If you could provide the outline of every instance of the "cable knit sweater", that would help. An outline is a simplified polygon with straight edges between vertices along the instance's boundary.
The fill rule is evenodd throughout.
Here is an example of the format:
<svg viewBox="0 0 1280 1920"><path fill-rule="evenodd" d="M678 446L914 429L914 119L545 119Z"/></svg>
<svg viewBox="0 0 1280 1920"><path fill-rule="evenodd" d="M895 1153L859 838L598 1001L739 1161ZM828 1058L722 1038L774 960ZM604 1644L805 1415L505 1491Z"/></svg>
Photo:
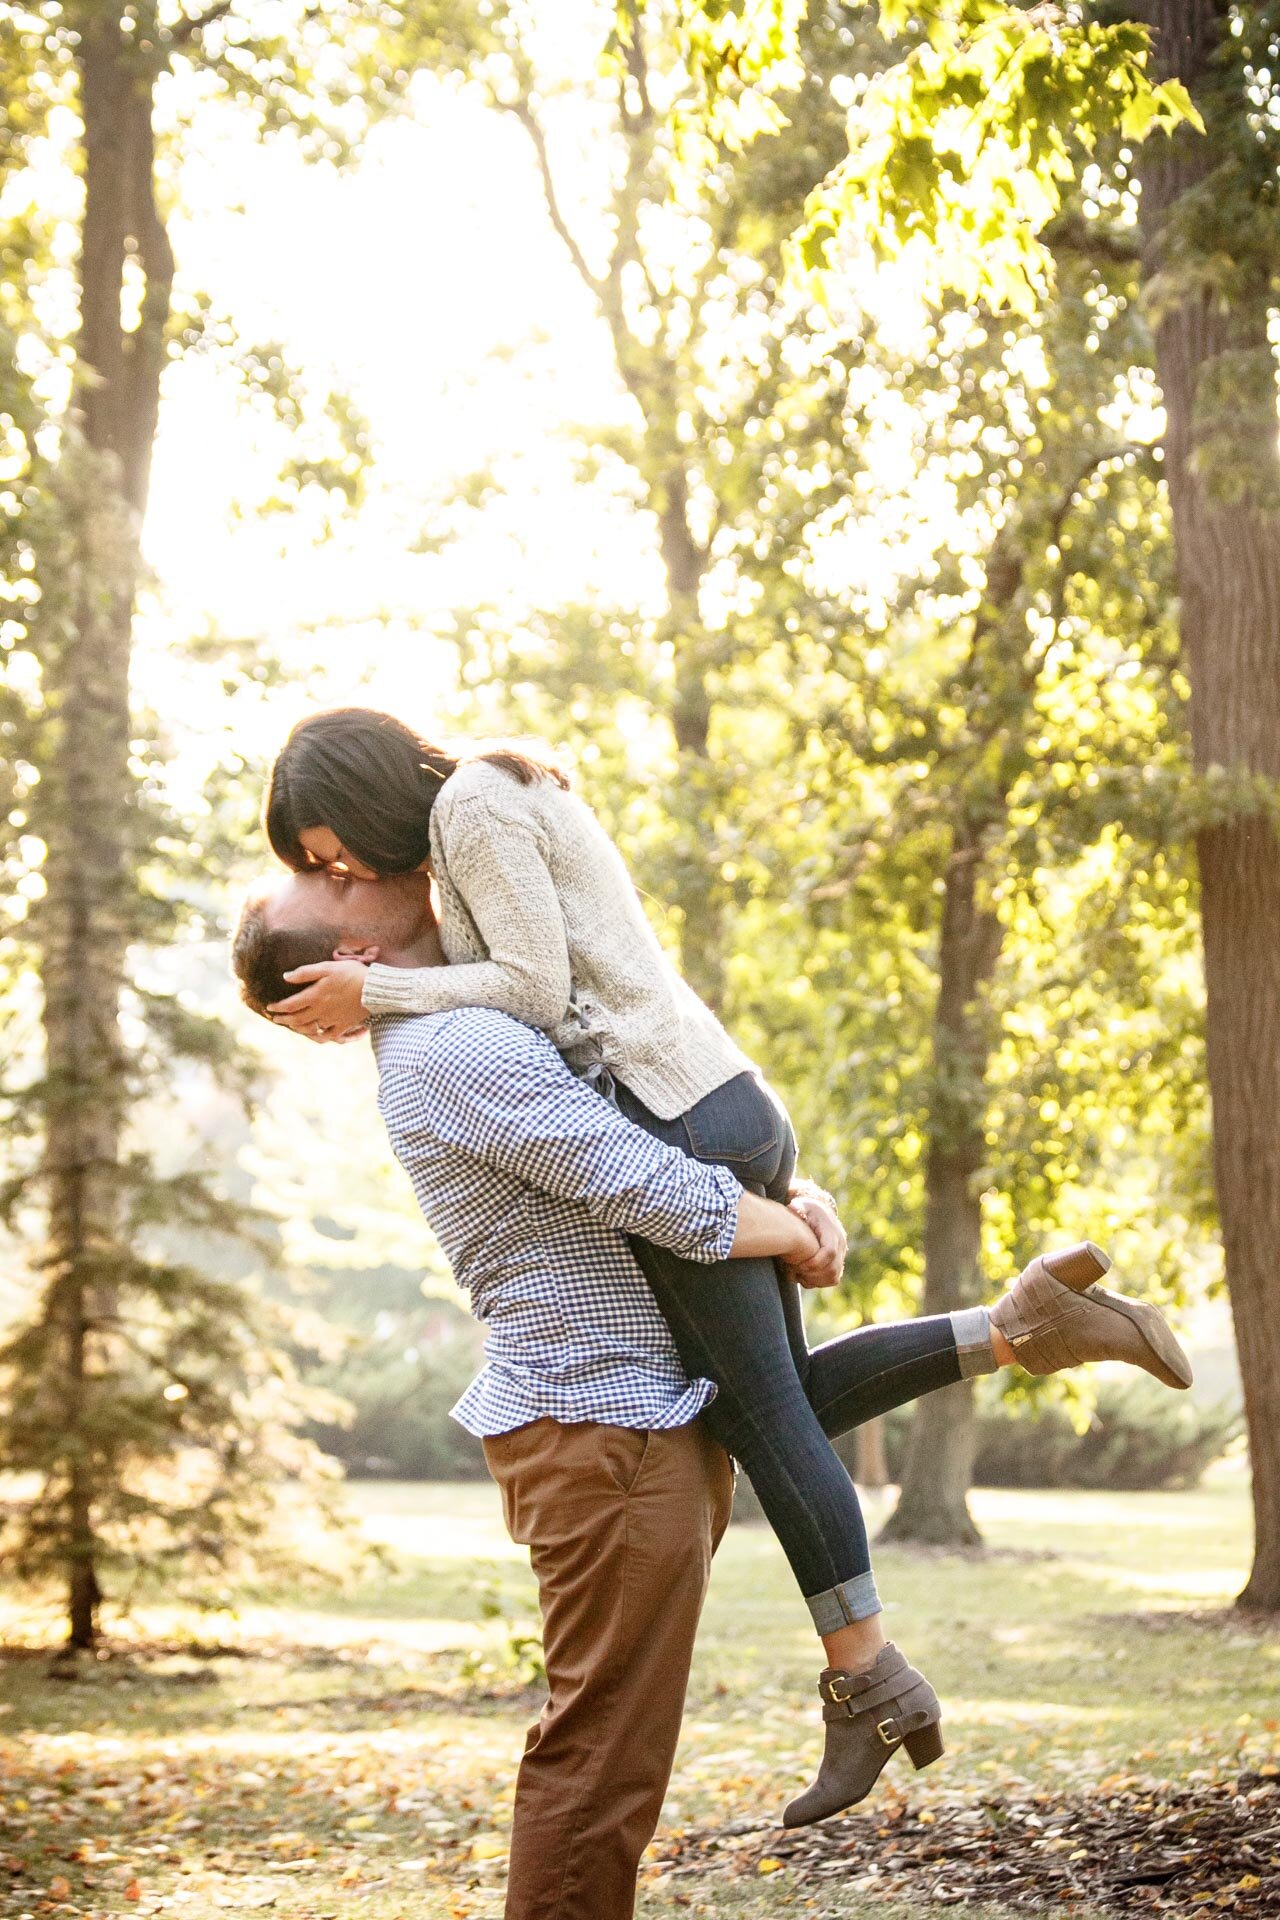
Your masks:
<svg viewBox="0 0 1280 1920"><path fill-rule="evenodd" d="M362 1000L370 1013L437 1012L468 1006L495 1008L546 1032L577 1072L601 1062L661 1118L672 1119L752 1064L666 958L643 912L621 856L586 804L547 779L526 786L489 761L466 761L445 781L433 805L430 826L431 861L442 907L440 937L449 967L421 969L369 967Z"/></svg>

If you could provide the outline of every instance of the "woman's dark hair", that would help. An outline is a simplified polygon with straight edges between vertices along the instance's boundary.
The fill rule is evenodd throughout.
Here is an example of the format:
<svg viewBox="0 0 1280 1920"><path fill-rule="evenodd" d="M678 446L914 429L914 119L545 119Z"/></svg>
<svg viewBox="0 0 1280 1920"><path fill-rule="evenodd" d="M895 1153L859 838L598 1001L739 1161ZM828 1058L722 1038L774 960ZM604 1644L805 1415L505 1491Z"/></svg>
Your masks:
<svg viewBox="0 0 1280 1920"><path fill-rule="evenodd" d="M395 716L364 708L340 708L319 713L295 725L274 763L264 807L264 826L272 849L287 866L300 871L316 864L300 843L300 834L311 827L327 827L353 856L382 877L416 870L428 856L430 812L442 783L463 763L459 757L427 742ZM560 769L512 749L498 748L467 756L497 765L525 786L546 778L567 789L569 782Z"/></svg>

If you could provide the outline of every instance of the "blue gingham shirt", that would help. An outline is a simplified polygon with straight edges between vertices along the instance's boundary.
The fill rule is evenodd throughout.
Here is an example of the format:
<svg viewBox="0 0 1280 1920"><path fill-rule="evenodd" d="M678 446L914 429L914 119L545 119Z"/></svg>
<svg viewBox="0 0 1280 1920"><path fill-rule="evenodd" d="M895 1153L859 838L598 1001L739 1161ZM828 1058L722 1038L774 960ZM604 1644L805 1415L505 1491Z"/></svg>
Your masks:
<svg viewBox="0 0 1280 1920"><path fill-rule="evenodd" d="M733 1242L741 1188L727 1169L702 1164L644 1133L569 1069L546 1035L490 1009L468 1008L441 1014L375 1017L369 1024L380 1078L379 1105L395 1153L411 1177L419 1204L486 1332L485 1367L452 1411L454 1418L475 1436L497 1435L544 1416L565 1423L592 1421L642 1429L672 1429L694 1420L715 1394L709 1380L688 1381L668 1330L624 1235L636 1234L702 1263L725 1259Z"/></svg>

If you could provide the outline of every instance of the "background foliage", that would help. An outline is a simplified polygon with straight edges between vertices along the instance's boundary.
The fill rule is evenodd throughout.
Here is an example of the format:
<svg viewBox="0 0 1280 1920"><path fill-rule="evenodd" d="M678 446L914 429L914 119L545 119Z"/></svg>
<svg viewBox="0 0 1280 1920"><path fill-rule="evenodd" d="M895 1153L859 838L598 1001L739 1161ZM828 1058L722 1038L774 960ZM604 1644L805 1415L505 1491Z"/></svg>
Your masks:
<svg viewBox="0 0 1280 1920"><path fill-rule="evenodd" d="M13 1275L3 1299L5 1461L28 1476L7 1508L14 1570L109 1595L146 1555L242 1573L300 1483L324 1486L316 1442L358 1470L470 1474L476 1456L446 1420L475 1348L378 1145L367 1068L237 1024L222 973L227 908L263 856L253 814L269 751L296 712L342 698L400 705L426 687L440 728L549 737L623 846L665 942L786 1094L813 1174L836 1192L852 1235L846 1279L823 1324L985 1298L1049 1236L1104 1240L1128 1275L1222 1337L1198 893L1204 832L1275 806L1266 764L1198 753L1188 723L1187 570L1156 351L1165 316L1219 288L1255 333L1228 341L1197 388L1195 473L1243 514L1256 512L1274 426L1274 19L1241 9L1208 75L1170 71L1133 18L958 3L928 13L824 4L580 6L557 30L517 0L386 0L325 10L246 0L198 14L138 0L108 32L94 8L33 6L5 20L0 393L0 748L13 798L4 829L4 1189ZM1188 1477L1231 1429L1211 1411L1176 1424L1109 1396L1022 1384L1011 1414L938 1399L903 1452L899 1528L913 1538L972 1538L966 1487L1014 1434L1035 1432L1045 1476ZM425 251L391 388L347 332L348 365L315 351L304 306L266 311L226 237L284 179L324 304L340 308ZM463 130L485 160L488 218L535 234L535 267L514 284L483 224L456 257L421 245L416 211L466 188L438 157ZM131 102L130 193L103 259L89 214L111 170L92 138L95 73ZM1156 269L1139 223L1143 169L1207 139L1215 167L1177 193ZM332 217L381 166L415 190L372 253ZM448 317L476 343L437 388L432 356ZM166 419L209 422L231 449L218 468L196 433L166 451ZM426 430L397 454L394 417L426 396ZM434 172L411 176L416 134L441 125ZM98 1128L88 1161L65 1145L71 1109ZM202 474L208 518L170 498ZM525 322L549 283L553 332Z"/></svg>

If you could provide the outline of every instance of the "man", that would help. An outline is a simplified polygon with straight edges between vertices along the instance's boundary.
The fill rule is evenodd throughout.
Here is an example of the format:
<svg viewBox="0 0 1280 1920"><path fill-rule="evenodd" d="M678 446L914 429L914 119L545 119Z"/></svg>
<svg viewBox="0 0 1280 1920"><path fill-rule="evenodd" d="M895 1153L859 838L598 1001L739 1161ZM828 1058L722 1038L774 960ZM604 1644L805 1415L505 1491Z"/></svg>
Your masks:
<svg viewBox="0 0 1280 1920"><path fill-rule="evenodd" d="M843 1261L843 1238L832 1214L812 1195L799 1196L791 1210L744 1192L726 1169L698 1163L640 1131L569 1070L546 1036L488 1009L374 1019L369 1026L379 1073L379 1108L426 1217L487 1332L485 1367L453 1412L482 1441L513 1539L528 1545L539 1587L550 1698L519 1767L509 1868L506 1920L630 1920L639 1859L655 1829L678 1738L693 1642L714 1552L729 1520L732 1468L696 1418L715 1393L709 1381L689 1381L625 1236L636 1234L708 1264L731 1255L777 1255L807 1285L834 1284ZM247 903L234 941L233 962L247 1002L259 1012L288 994L284 972L320 959L351 958L408 968L444 963L422 876L366 882L319 871L294 875Z"/></svg>

